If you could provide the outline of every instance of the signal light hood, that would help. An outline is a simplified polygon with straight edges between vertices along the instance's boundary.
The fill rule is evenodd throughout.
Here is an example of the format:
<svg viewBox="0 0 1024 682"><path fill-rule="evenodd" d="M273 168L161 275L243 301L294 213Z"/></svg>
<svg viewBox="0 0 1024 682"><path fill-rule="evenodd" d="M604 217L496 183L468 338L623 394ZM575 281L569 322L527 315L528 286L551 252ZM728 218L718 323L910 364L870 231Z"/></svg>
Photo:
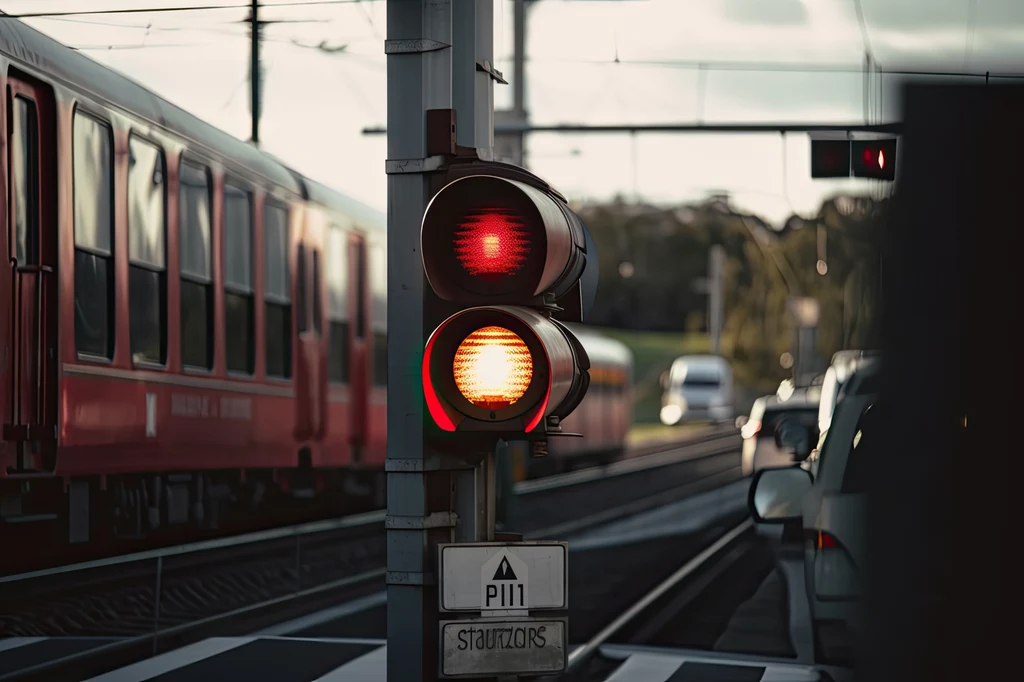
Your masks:
<svg viewBox="0 0 1024 682"><path fill-rule="evenodd" d="M594 298L597 280L597 260L596 247L587 229L561 196L539 181L532 183L486 174L487 166L450 182L433 197L424 214L421 229L421 256L428 283L440 298L455 302L481 305L497 303L549 308L558 319L565 321L582 321Z"/></svg>

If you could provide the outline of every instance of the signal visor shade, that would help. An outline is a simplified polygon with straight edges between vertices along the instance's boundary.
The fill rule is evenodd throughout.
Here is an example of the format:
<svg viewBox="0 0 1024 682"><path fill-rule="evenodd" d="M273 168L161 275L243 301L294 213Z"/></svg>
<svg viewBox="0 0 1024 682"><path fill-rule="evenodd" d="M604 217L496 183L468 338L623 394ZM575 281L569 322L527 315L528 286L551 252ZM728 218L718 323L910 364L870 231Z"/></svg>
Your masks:
<svg viewBox="0 0 1024 682"><path fill-rule="evenodd" d="M548 292L560 298L579 280L586 264L586 236L578 217L559 198L521 182L485 175L474 175L455 180L443 188L431 201L424 214L421 233L421 251L425 273L432 288L440 298L460 302L526 304Z"/></svg>
<svg viewBox="0 0 1024 682"><path fill-rule="evenodd" d="M422 375L426 403L434 422L444 431L477 430L531 433L548 415L563 417L577 405L589 383L589 362L585 352L558 323L530 309L512 306L470 307L451 316L434 331L425 347Z"/></svg>
<svg viewBox="0 0 1024 682"><path fill-rule="evenodd" d="M533 363L530 351L523 340L512 331L498 326L489 326L474 331L461 342L456 351L453 366L454 381L461 395L475 406L489 410L500 410L511 406L523 397L533 377Z"/></svg>

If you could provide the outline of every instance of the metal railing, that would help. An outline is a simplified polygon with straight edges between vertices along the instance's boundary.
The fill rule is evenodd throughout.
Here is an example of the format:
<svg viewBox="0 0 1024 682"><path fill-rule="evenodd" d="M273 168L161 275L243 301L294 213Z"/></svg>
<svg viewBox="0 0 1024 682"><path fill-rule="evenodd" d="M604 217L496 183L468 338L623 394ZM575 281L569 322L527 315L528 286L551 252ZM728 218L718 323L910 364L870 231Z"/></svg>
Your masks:
<svg viewBox="0 0 1024 682"><path fill-rule="evenodd" d="M349 528L379 524L383 525L385 514L384 509L361 514L300 524L240 535L197 542L43 569L0 577L0 585L88 570L153 560L156 564L153 604L153 650L155 655L157 650L160 627L160 607L165 557L178 557L197 553L245 546L294 537L295 577L295 594L301 592L301 555L303 538L312 535Z"/></svg>

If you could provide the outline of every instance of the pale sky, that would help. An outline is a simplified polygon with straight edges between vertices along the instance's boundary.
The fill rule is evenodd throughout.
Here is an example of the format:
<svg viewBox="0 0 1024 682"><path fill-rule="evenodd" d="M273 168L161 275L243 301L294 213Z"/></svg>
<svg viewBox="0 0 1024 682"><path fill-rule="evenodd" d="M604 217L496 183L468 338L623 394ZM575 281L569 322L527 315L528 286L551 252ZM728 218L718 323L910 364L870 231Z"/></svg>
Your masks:
<svg viewBox="0 0 1024 682"><path fill-rule="evenodd" d="M528 12L526 104L534 123L761 122L864 122L864 34L857 19L856 0L636 0L628 2L536 0ZM306 22L275 24L264 30L265 95L261 132L265 149L306 174L383 210L386 204L385 138L361 134L362 128L386 123L385 55L386 15L384 0L301 6L302 0L264 0L295 7L264 7L262 19ZM573 199L606 199L618 193L657 202L680 202L723 189L733 193L738 206L779 222L793 212L813 212L828 193L867 186L853 181L810 181L807 136L688 134L597 135L532 134L527 147L529 167ZM141 82L159 94L239 138L249 138L248 44L245 0L0 0L0 9L9 13L238 4L240 9L27 19L34 27ZM871 52L885 69L1024 74L1024 0L861 0ZM495 0L495 65L511 79L512 1ZM891 120L897 110L897 75L870 79L869 122ZM496 108L511 106L511 86L495 86ZM347 48L333 55L294 43ZM820 72L822 66L852 68L852 73ZM693 65L698 62L709 63L702 76ZM777 70L794 65L809 69L802 72ZM754 64L763 71L738 70Z"/></svg>

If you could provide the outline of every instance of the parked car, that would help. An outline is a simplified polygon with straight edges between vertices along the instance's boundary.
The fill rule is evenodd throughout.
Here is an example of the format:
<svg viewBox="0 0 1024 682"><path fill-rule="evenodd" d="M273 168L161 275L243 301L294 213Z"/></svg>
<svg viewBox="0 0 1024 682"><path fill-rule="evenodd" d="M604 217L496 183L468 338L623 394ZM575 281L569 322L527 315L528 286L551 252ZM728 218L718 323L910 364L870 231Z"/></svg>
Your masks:
<svg viewBox="0 0 1024 682"><path fill-rule="evenodd" d="M817 432L809 433L807 428L816 426L818 411L818 402L801 398L792 397L784 401L775 396L765 396L756 400L748 417L737 420L743 439L741 462L743 475L750 475L763 468L793 465L807 457L817 440ZM805 433L810 440L799 452L781 447L776 438L777 431L783 424L798 425L796 433Z"/></svg>
<svg viewBox="0 0 1024 682"><path fill-rule="evenodd" d="M860 603L865 555L865 505L862 469L865 453L878 441L880 358L861 358L847 376L830 418L830 428L821 437L821 444L801 465L764 469L756 473L751 484L750 506L753 517L758 523L780 523L802 531L804 550L804 575L814 632L816 657L819 661L842 665L850 664L862 624ZM801 437L798 428L779 432L780 445L785 448L799 449L812 432L807 428Z"/></svg>

